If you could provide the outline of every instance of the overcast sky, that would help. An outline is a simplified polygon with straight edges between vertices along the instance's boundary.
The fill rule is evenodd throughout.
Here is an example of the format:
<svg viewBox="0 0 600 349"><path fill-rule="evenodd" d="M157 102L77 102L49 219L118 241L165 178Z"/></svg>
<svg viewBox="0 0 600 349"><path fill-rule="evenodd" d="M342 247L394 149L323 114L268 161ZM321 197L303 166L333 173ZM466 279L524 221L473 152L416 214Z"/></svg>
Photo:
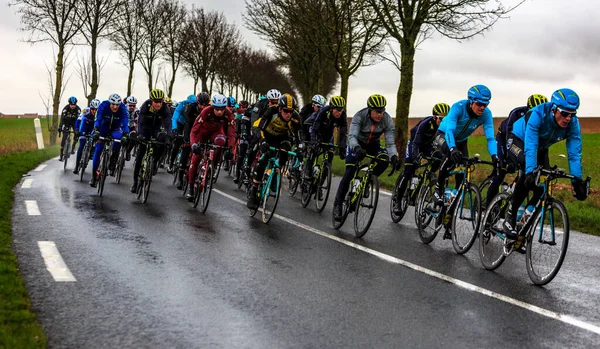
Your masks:
<svg viewBox="0 0 600 349"><path fill-rule="evenodd" d="M414 87L410 111L412 116L430 116L432 106L438 102L452 103L464 98L469 87L476 84L486 84L492 92L491 109L494 115L505 116L513 107L523 105L530 94L541 93L549 97L554 90L563 87L573 88L581 98L580 116L598 116L600 108L600 22L597 17L600 12L600 0L529 0L509 15L510 19L501 20L488 32L469 41L458 42L436 36L423 43L418 49L415 66ZM20 19L13 8L7 7L8 0L0 0L0 47L4 47L0 59L2 70L0 77L0 113L46 112L38 93L47 94L47 76L45 64L52 66L55 58L50 44L30 45L21 41L28 33L19 31ZM388 110L395 110L395 99L400 73L389 63L383 62L374 66L362 68L350 79L348 109L350 114L365 106L367 97L374 92L382 94L388 98ZM98 98L105 99L112 92L122 93L126 92L127 71L120 63L118 53L110 50L110 45L105 42L98 53L109 61L102 73ZM238 25L247 42L257 48L268 48L269 44L263 41L243 26L242 15L245 9L243 0L211 0L195 1L187 0L186 3L224 12L229 21ZM75 73L75 60L67 68L67 76L71 76L64 95L62 106L70 95L76 95L81 102L84 98L81 83ZM193 91L193 81L179 71L173 98L180 101ZM135 73L134 95L142 100L147 96L146 82L143 70L138 66ZM515 4L518 0L506 0L505 5ZM71 57L78 51L85 47L76 47Z"/></svg>

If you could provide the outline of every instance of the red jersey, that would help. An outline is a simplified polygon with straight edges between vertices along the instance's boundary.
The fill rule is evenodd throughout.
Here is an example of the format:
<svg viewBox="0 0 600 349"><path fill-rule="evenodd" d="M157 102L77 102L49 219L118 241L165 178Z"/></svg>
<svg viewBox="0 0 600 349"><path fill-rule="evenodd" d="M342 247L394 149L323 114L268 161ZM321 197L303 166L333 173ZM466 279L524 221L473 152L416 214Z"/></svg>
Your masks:
<svg viewBox="0 0 600 349"><path fill-rule="evenodd" d="M206 106L201 112L194 122L190 135L190 139L192 143L197 143L201 129L211 133L219 131L224 132L226 136L228 128L235 128L235 119L232 113L226 109L221 117L215 116L214 109L212 106Z"/></svg>

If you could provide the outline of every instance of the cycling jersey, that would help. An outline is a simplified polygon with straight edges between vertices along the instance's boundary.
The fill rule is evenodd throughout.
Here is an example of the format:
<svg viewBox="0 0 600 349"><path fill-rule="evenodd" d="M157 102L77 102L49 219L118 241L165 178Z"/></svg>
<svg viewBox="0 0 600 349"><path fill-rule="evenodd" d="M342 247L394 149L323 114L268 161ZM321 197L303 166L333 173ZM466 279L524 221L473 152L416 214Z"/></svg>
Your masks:
<svg viewBox="0 0 600 349"><path fill-rule="evenodd" d="M390 157L397 154L396 147L394 141L394 124L390 115L386 111L380 122L374 122L369 114L369 108L363 108L355 114L351 121L348 139L350 150L352 150L359 145L362 147L369 146L369 144L378 143L382 134L385 134L386 151Z"/></svg>
<svg viewBox="0 0 600 349"><path fill-rule="evenodd" d="M503 136L504 140L506 141L510 135L514 127L514 123L524 116L528 112L529 108L527 106L515 107L510 113L508 117L504 120L502 122L498 129L499 133Z"/></svg>
<svg viewBox="0 0 600 349"><path fill-rule="evenodd" d="M170 135L172 130L171 128L172 124L171 122L172 116L169 108L164 102L159 110L152 109L152 100L148 99L141 105L140 112L138 119L138 133L143 137L147 138L151 135L155 135L159 130L163 130L168 135Z"/></svg>
<svg viewBox="0 0 600 349"><path fill-rule="evenodd" d="M407 145L406 159L416 159L419 155L420 152L426 152L431 149L434 137L438 129L438 124L433 116L429 116L422 120L410 130L410 139Z"/></svg>
<svg viewBox="0 0 600 349"><path fill-rule="evenodd" d="M220 117L215 114L213 106L208 106L201 111L201 112L194 122L190 135L191 143L198 143L198 138L201 133L208 132L209 134L216 133L227 135L227 127L233 127L235 121L234 120L233 115L229 110L225 109L224 113Z"/></svg>
<svg viewBox="0 0 600 349"><path fill-rule="evenodd" d="M311 142L328 142L332 140L334 128L338 126L339 132L339 145L342 149L346 147L347 119L345 110L338 119L332 116L333 107L329 106L324 106L316 113L311 130Z"/></svg>
<svg viewBox="0 0 600 349"><path fill-rule="evenodd" d="M129 132L129 128L128 123L129 119L129 115L125 105L121 103L116 113L113 113L110 107L111 103L107 100L104 100L100 105L96 113L96 117L94 127L103 130L110 130L110 131L119 129L124 132Z"/></svg>
<svg viewBox="0 0 600 349"><path fill-rule="evenodd" d="M88 112L80 117L81 118L78 130L79 131L81 135L85 135L89 134L93 131L94 125L95 116Z"/></svg>
<svg viewBox="0 0 600 349"><path fill-rule="evenodd" d="M481 125L483 125L483 129L487 140L488 148L490 155L497 155L497 147L494 132L494 127L492 113L489 107L485 109L482 116L476 116L472 111L468 100L462 100L453 104L447 116L444 117L439 127L439 131L444 132L445 140L449 149L455 148L457 143L461 143L467 140L470 135Z"/></svg>
<svg viewBox="0 0 600 349"><path fill-rule="evenodd" d="M553 103L549 102L538 105L531 109L526 116L520 119L514 124L512 132L518 138L524 141L526 168L525 172L530 174L537 166L537 155L538 151L547 149L554 144L566 139L566 146L568 157L570 171L572 175L581 178L582 176L581 156L582 152L582 145L580 125L577 117L573 116L567 127L563 128L558 125L554 118Z"/></svg>
<svg viewBox="0 0 600 349"><path fill-rule="evenodd" d="M188 99L183 101L178 104L173 114L172 119L172 130L179 129L183 129L186 121L185 112L188 105L192 104L196 104L196 99L194 95L190 95Z"/></svg>
<svg viewBox="0 0 600 349"><path fill-rule="evenodd" d="M77 119L80 115L81 114L81 110L79 106L77 106L73 109L70 108L70 105L66 105L62 110L61 114L61 118L59 126L59 130L60 129L65 125L73 127Z"/></svg>
<svg viewBox="0 0 600 349"><path fill-rule="evenodd" d="M284 120L279 113L277 106L271 106L262 117L259 126L262 138L281 137L288 135L293 135L298 145L302 135L300 115L295 111L293 113L289 121Z"/></svg>

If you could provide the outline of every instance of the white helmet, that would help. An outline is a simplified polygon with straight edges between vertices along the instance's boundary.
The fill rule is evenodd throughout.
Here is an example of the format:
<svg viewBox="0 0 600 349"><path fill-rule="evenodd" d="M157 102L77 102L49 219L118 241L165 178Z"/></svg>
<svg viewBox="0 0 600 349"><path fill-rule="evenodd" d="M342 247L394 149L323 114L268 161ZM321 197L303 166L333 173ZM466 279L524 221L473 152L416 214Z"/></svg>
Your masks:
<svg viewBox="0 0 600 349"><path fill-rule="evenodd" d="M109 96L108 100L110 103L111 104L116 105L120 105L122 102L122 100L119 94L114 93Z"/></svg>
<svg viewBox="0 0 600 349"><path fill-rule="evenodd" d="M137 99L132 95L126 98L126 103L129 105L136 105L137 103Z"/></svg>
<svg viewBox="0 0 600 349"><path fill-rule="evenodd" d="M281 97L281 93L279 90L275 89L272 89L268 91L266 95L268 100L277 100Z"/></svg>
<svg viewBox="0 0 600 349"><path fill-rule="evenodd" d="M325 97L319 94L312 96L312 102L318 106L321 107L325 106L326 102L326 101Z"/></svg>
<svg viewBox="0 0 600 349"><path fill-rule="evenodd" d="M95 99L91 101L90 104L89 108L92 109L98 109L101 103L102 102L98 99Z"/></svg>
<svg viewBox="0 0 600 349"><path fill-rule="evenodd" d="M213 107L226 107L228 102L228 98L221 94L215 94L212 98L212 103L211 103Z"/></svg>
<svg viewBox="0 0 600 349"><path fill-rule="evenodd" d="M172 100L172 107L174 107L174 108L178 106L179 102L176 100Z"/></svg>

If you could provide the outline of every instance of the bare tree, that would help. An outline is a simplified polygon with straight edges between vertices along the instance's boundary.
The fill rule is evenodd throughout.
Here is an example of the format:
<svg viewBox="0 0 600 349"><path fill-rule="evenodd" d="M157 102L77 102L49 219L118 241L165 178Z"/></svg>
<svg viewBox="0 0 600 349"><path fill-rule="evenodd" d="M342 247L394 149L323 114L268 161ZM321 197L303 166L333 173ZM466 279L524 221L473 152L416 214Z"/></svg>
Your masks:
<svg viewBox="0 0 600 349"><path fill-rule="evenodd" d="M109 37L112 42L114 47L119 50L121 56L122 62L128 69L127 96L131 95L133 83L135 64L140 57L140 52L142 47L146 42L142 29L141 24L142 19L141 12L143 8L143 2L139 0L128 0L121 3L117 10L120 16L116 16L111 24L114 35Z"/></svg>
<svg viewBox="0 0 600 349"><path fill-rule="evenodd" d="M94 69L93 68L93 58L89 57L84 54L77 56L76 74L78 75L82 84L84 95L89 96L93 94L88 92L94 83L93 80ZM106 64L108 60L105 58L100 57L100 58L96 60L97 67L96 72L96 80L95 84L99 86L101 82L100 75ZM91 102L91 100L88 100L88 106ZM94 96L95 99L95 93Z"/></svg>
<svg viewBox="0 0 600 349"><path fill-rule="evenodd" d="M177 0L170 0L166 2L164 9L165 23L165 40L162 53L164 58L170 65L171 74L169 83L166 85L167 89L167 94L172 97L173 87L175 82L176 74L181 62L182 51L186 48L188 31L188 27L186 26L187 12L185 5Z"/></svg>
<svg viewBox="0 0 600 349"><path fill-rule="evenodd" d="M142 30L143 36L145 42L141 47L139 60L146 74L149 93L153 88L155 76L157 80L161 73L155 71L155 64L159 57L163 42L165 31L165 18L163 13L165 6L165 0L135 0L139 9L141 17L141 21L140 26Z"/></svg>
<svg viewBox="0 0 600 349"><path fill-rule="evenodd" d="M71 44L74 37L80 30L83 23L80 21L77 9L77 0L15 0L9 5L18 7L17 11L21 16L22 30L30 32L31 36L24 41L34 44L41 42L51 42L57 47L56 60L54 72L55 77L52 107L52 126L50 136L50 140L51 144L55 144L56 140L61 93L66 84L63 80L64 74L64 65L66 60L65 51L66 47Z"/></svg>
<svg viewBox="0 0 600 349"><path fill-rule="evenodd" d="M379 18L378 22L385 28L389 35L399 42L401 55L399 67L400 73L400 81L397 93L396 120L396 141L399 153L404 154L406 143L406 132L408 128L408 117L413 86L414 58L417 46L436 32L450 39L459 40L469 39L488 30L500 19L520 5L523 1L513 7L506 8L499 1L485 0L368 0Z"/></svg>
<svg viewBox="0 0 600 349"><path fill-rule="evenodd" d="M84 89L90 93L85 92L88 104L96 97L97 92L99 85L99 73L101 62L98 61L97 54L97 47L99 42L104 38L110 35L113 29L110 25L114 18L119 14L116 10L123 4L125 0L80 0L78 3L83 20L82 35L90 48L90 60L89 64L91 68L91 74L89 77L89 88Z"/></svg>

